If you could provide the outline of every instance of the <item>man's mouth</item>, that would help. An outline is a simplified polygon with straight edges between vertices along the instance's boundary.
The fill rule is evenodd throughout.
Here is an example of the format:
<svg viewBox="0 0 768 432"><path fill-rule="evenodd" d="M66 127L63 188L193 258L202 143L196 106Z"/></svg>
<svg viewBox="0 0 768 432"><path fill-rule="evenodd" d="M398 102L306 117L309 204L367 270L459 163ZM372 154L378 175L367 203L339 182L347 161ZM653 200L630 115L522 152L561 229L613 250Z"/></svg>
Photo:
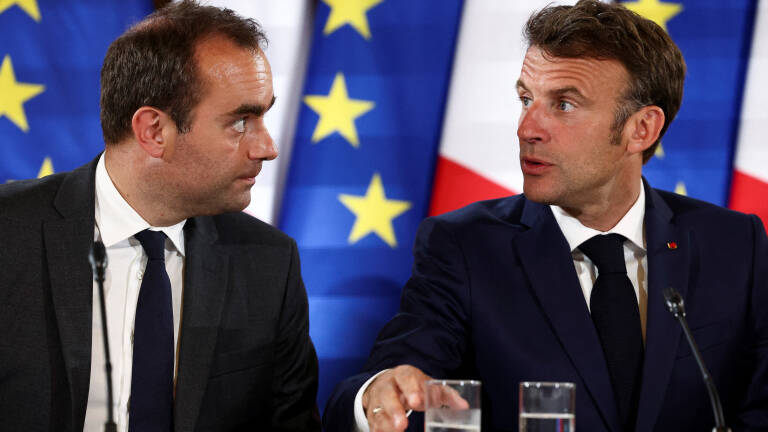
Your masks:
<svg viewBox="0 0 768 432"><path fill-rule="evenodd" d="M259 174L261 170L261 166L259 164L258 168L255 169L238 178L244 180L250 181L251 182L255 182L255 177Z"/></svg>
<svg viewBox="0 0 768 432"><path fill-rule="evenodd" d="M541 175L552 166L552 164L542 160L534 158L525 157L521 159L521 167L524 174L529 175Z"/></svg>

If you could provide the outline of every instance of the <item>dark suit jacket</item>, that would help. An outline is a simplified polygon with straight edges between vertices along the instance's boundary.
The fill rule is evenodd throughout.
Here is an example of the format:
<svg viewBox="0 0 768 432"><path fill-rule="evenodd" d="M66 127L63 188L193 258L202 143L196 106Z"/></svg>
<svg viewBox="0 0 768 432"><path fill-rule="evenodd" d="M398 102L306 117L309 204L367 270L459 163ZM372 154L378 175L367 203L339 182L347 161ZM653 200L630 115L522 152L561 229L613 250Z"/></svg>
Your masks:
<svg viewBox="0 0 768 432"><path fill-rule="evenodd" d="M286 430L320 430L316 406L317 358L308 333L308 306L295 243L283 233L247 215L239 213L189 219L185 227L186 250L178 372L174 409L175 431ZM90 374L91 366L92 274L87 258L94 236L94 161L74 171L53 175L40 180L15 182L0 187L0 431L82 431L88 395Z"/></svg>
<svg viewBox="0 0 768 432"><path fill-rule="evenodd" d="M380 332L364 372L341 383L330 398L323 419L328 431L350 430L353 419L353 398L362 383L374 372L400 364L412 364L434 377L476 378L483 382L483 431L517 431L518 385L522 380L576 382L576 427L583 432L620 431L617 410L601 346L578 281L569 247L548 206L518 196L477 203L451 213L423 221L416 241L414 271L402 294L400 311ZM670 193L654 190L646 186L645 226L648 273L647 341L636 431L710 431L715 423L704 383L678 323L665 308L662 289L673 286L684 296L690 324L724 403L727 422L735 430L768 430L768 240L759 219ZM667 242L676 242L677 249L670 248Z"/></svg>

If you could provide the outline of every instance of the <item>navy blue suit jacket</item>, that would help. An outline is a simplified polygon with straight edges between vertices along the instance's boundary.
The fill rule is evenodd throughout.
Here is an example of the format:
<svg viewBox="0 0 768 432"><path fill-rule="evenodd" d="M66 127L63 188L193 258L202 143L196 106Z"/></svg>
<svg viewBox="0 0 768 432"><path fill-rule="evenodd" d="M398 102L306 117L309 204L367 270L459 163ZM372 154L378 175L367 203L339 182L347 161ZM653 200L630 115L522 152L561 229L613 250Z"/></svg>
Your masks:
<svg viewBox="0 0 768 432"><path fill-rule="evenodd" d="M402 293L400 312L381 330L363 373L340 383L326 406L324 422L327 431L350 431L353 420L353 398L363 382L375 372L401 364L412 364L433 377L475 378L483 381L483 431L517 431L518 383L525 380L575 382L577 387L576 424L579 431L620 431L617 410L602 349L577 278L568 245L548 206L529 201L523 195L478 203L423 222L417 235L413 272ZM704 383L678 323L665 308L662 289L674 286L685 299L689 323L720 393L728 424L736 431L768 430L768 239L759 219L678 195L652 189L646 185L645 227L648 271L647 339L636 431L709 431L715 423ZM412 416L410 428L423 429L423 419Z"/></svg>

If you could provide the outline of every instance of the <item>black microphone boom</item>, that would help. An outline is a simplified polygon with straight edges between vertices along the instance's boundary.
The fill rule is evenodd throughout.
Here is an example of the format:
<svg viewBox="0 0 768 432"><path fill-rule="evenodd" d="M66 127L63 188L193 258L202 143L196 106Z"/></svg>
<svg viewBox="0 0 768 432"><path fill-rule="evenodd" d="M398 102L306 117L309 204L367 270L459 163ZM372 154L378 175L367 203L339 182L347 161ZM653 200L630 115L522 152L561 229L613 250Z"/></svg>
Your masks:
<svg viewBox="0 0 768 432"><path fill-rule="evenodd" d="M715 427L712 432L732 432L725 424L722 406L717 390L710 374L704 363L700 352L689 327L686 318L683 298L672 286L663 291L666 306L668 310L679 322L681 326L701 372L707 388L714 414L715 420Z"/></svg>
<svg viewBox="0 0 768 432"><path fill-rule="evenodd" d="M95 240L89 253L89 261L93 270L95 280L98 282L104 282L105 272L108 262L105 248L103 244L100 240Z"/></svg>
<svg viewBox="0 0 768 432"><path fill-rule="evenodd" d="M107 420L105 424L105 432L116 432L117 430L113 417L112 369L108 339L107 325L104 292L105 271L108 263L105 247L100 240L95 240L89 253L89 259L93 272L93 276L98 286L101 317L104 349L105 353L105 367L107 386L107 396L108 400L107 411Z"/></svg>

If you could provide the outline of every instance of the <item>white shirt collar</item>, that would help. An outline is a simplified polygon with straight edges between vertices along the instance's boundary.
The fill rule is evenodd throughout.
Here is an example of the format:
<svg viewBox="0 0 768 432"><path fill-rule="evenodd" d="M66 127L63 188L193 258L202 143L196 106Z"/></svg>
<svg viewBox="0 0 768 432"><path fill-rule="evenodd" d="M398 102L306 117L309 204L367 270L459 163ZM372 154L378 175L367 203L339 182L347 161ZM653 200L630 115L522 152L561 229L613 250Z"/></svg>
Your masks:
<svg viewBox="0 0 768 432"><path fill-rule="evenodd" d="M166 227L153 227L146 221L128 204L115 187L106 169L104 157L102 153L97 165L95 177L95 220L105 247L109 247L129 238L135 234L148 228L152 230L164 232L179 253L184 256L183 229L186 219L174 225Z"/></svg>
<svg viewBox="0 0 768 432"><path fill-rule="evenodd" d="M645 198L644 187L641 180L640 193L634 204L615 226L606 232L602 232L585 226L576 218L572 216L559 206L551 205L550 207L558 224L566 239L572 253L581 244L585 241L599 234L616 233L621 234L633 243L640 249L645 250L644 232L643 228L645 208Z"/></svg>

